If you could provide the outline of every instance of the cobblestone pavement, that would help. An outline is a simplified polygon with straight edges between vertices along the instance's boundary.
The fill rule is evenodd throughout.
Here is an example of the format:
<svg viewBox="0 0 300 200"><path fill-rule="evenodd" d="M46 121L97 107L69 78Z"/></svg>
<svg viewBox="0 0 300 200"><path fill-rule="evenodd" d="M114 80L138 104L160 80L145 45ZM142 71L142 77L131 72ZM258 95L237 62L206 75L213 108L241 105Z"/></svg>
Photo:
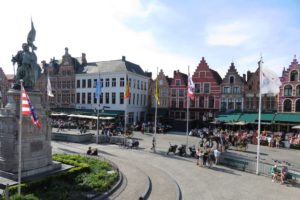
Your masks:
<svg viewBox="0 0 300 200"><path fill-rule="evenodd" d="M100 151L101 156L108 158L111 157L127 159L131 164L142 163L148 167L152 166L157 169L163 171L177 181L182 192L183 199L190 200L198 199L211 200L217 200L221 199L230 200L240 199L259 200L257 199L270 200L282 199L289 200L298 200L300 197L300 187L297 185L293 186L289 185L281 185L277 183L272 183L270 177L259 176L221 166L214 166L212 169L196 167L195 159L186 157L180 157L176 155L167 156L166 153L170 143L179 145L187 143L187 136L178 134L156 134L157 148L156 154L150 150L152 143L152 134L142 134L135 131L134 137L139 139L140 143L140 149L136 150L131 150L115 145L79 144L78 143L58 142L52 141L53 152L69 151L70 152L85 152L89 146L97 147ZM292 159L291 162L298 169L300 151L279 149L269 149L263 146L261 151L264 159L269 160L280 158L282 160ZM188 145L198 144L199 138L193 137L188 137ZM255 156L255 146L250 146L247 153L250 156ZM138 166L142 170L142 164ZM166 186L166 193L169 191ZM159 179L161 177L155 177Z"/></svg>

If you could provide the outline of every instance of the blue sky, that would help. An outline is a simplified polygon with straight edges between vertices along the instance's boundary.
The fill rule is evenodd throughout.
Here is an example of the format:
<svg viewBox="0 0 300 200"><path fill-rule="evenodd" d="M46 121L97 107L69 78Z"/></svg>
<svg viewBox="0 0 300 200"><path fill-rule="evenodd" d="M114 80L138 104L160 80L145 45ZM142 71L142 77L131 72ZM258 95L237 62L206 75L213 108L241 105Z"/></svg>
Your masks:
<svg viewBox="0 0 300 200"><path fill-rule="evenodd" d="M62 0L45 1L31 0L24 2L20 0L11 0L1 4L0 11L1 25L0 65L6 73L13 74L13 68L10 62L11 55L16 53L26 39L30 26L30 20L32 16L37 32L35 45L39 47L36 52L40 61L44 60L48 61L53 57L60 59L64 52L64 47L69 47L69 51L72 56L77 57L86 52L88 61L95 61L119 59L124 55L130 61L140 65L144 70L151 71L156 77L156 68L163 69L166 75L172 76L174 70L179 70L187 74L188 65L192 74L201 58L205 57L210 67L219 72L223 78L233 60L240 75L247 72L256 70L258 61L262 53L265 65L273 69L280 76L283 67L288 67L295 54L300 56L300 1L296 0L253 0L249 1L239 0L166 0L162 1L152 0L116 0L104 1L90 0L86 1L76 0L72 1Z"/></svg>

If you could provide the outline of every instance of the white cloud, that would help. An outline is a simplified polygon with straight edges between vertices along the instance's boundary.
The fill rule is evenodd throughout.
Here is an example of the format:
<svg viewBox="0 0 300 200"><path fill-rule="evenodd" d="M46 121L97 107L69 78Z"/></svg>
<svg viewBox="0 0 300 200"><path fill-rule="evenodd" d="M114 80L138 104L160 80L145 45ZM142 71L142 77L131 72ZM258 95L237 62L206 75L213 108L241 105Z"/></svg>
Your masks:
<svg viewBox="0 0 300 200"><path fill-rule="evenodd" d="M242 44L249 40L251 38L250 34L246 31L246 27L240 23L238 22L234 22L229 24L224 24L213 27L208 27L208 31L207 42L210 45L231 46L237 46Z"/></svg>

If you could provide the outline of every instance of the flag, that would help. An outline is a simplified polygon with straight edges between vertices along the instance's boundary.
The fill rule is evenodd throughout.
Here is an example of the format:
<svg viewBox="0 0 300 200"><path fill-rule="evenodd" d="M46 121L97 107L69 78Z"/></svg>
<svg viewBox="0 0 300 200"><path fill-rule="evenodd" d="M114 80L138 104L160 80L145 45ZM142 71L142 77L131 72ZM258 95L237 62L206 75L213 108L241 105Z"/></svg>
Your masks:
<svg viewBox="0 0 300 200"><path fill-rule="evenodd" d="M265 67L260 66L261 74L262 77L261 80L262 81L260 85L261 93L261 94L265 94L269 93L278 94L279 92L279 87L281 86L281 82L279 78L275 72ZM262 62L261 60L260 62Z"/></svg>
<svg viewBox="0 0 300 200"><path fill-rule="evenodd" d="M101 88L102 90L101 85L101 84L100 80L97 80L96 87L96 98L99 99L101 94Z"/></svg>
<svg viewBox="0 0 300 200"><path fill-rule="evenodd" d="M189 74L188 81L188 85L187 96L190 97L193 101L194 97L194 92L195 86L191 76Z"/></svg>
<svg viewBox="0 0 300 200"><path fill-rule="evenodd" d="M36 50L36 48L33 43L35 40L36 35L36 31L34 27L33 21L31 19L31 29L28 34L27 38L27 42L29 46L31 46L33 50Z"/></svg>
<svg viewBox="0 0 300 200"><path fill-rule="evenodd" d="M126 81L125 92L124 99L129 99L130 95L130 90L128 78L127 76Z"/></svg>
<svg viewBox="0 0 300 200"><path fill-rule="evenodd" d="M158 105L160 105L159 92L158 77L156 80L156 84L155 97L156 100Z"/></svg>
<svg viewBox="0 0 300 200"><path fill-rule="evenodd" d="M50 97L54 97L54 93L53 95L52 90L50 79L48 75L47 80L47 95Z"/></svg>
<svg viewBox="0 0 300 200"><path fill-rule="evenodd" d="M22 115L31 115L31 120L33 124L37 126L37 128L41 128L39 127L41 126L37 115L35 111L35 109L30 100L29 97L26 92L23 86L22 89L22 97L21 101L22 107Z"/></svg>

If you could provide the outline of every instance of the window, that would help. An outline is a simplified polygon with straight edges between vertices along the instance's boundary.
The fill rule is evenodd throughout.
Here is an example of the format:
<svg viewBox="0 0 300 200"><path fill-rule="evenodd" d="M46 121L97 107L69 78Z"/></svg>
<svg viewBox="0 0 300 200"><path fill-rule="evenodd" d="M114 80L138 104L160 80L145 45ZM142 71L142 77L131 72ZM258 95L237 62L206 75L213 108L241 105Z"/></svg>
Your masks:
<svg viewBox="0 0 300 200"><path fill-rule="evenodd" d="M298 81L298 71L294 70L293 70L290 75L290 81Z"/></svg>
<svg viewBox="0 0 300 200"><path fill-rule="evenodd" d="M133 83L133 88L136 88L136 80L134 78ZM134 104L134 103L133 102L133 104Z"/></svg>
<svg viewBox="0 0 300 200"><path fill-rule="evenodd" d="M94 104L98 104L97 103L96 93L93 93Z"/></svg>
<svg viewBox="0 0 300 200"><path fill-rule="evenodd" d="M284 96L292 96L292 86L290 85L286 85L284 88Z"/></svg>
<svg viewBox="0 0 300 200"><path fill-rule="evenodd" d="M105 81L105 87L109 87L110 86L110 82L109 78L106 78Z"/></svg>
<svg viewBox="0 0 300 200"><path fill-rule="evenodd" d="M75 94L71 94L71 103L74 103L75 101Z"/></svg>
<svg viewBox="0 0 300 200"><path fill-rule="evenodd" d="M120 78L120 87L124 87L124 78Z"/></svg>
<svg viewBox="0 0 300 200"><path fill-rule="evenodd" d="M92 80L90 79L88 79L88 88L91 88L92 86Z"/></svg>
<svg viewBox="0 0 300 200"><path fill-rule="evenodd" d="M182 97L184 96L184 89L179 89L179 96Z"/></svg>
<svg viewBox="0 0 300 200"><path fill-rule="evenodd" d="M175 112L175 117L176 119L180 119L180 112Z"/></svg>
<svg viewBox="0 0 300 200"><path fill-rule="evenodd" d="M70 81L67 81L66 83L66 87L69 88L70 88Z"/></svg>
<svg viewBox="0 0 300 200"><path fill-rule="evenodd" d="M82 88L86 88L86 80L84 78L82 81Z"/></svg>
<svg viewBox="0 0 300 200"><path fill-rule="evenodd" d="M143 82L141 80L141 90L143 90Z"/></svg>
<svg viewBox="0 0 300 200"><path fill-rule="evenodd" d="M179 108L183 108L184 106L184 100L183 99L179 99Z"/></svg>
<svg viewBox="0 0 300 200"><path fill-rule="evenodd" d="M98 79L94 79L93 82L93 88L96 88L97 80Z"/></svg>
<svg viewBox="0 0 300 200"><path fill-rule="evenodd" d="M235 106L235 110L240 111L242 110L242 105L241 107L242 103L241 105L242 100L240 99L236 99Z"/></svg>
<svg viewBox="0 0 300 200"><path fill-rule="evenodd" d="M181 112L181 119L185 119L185 115L186 113L185 112Z"/></svg>
<svg viewBox="0 0 300 200"><path fill-rule="evenodd" d="M176 106L176 99L172 99L171 103L171 107L175 108Z"/></svg>
<svg viewBox="0 0 300 200"><path fill-rule="evenodd" d="M124 104L124 92L121 92L120 95L120 104Z"/></svg>
<svg viewBox="0 0 300 200"><path fill-rule="evenodd" d="M295 108L295 112L300 112L300 100L299 98L296 102Z"/></svg>
<svg viewBox="0 0 300 200"><path fill-rule="evenodd" d="M140 89L140 82L141 81L137 80L137 89Z"/></svg>
<svg viewBox="0 0 300 200"><path fill-rule="evenodd" d="M300 96L300 86L299 84L296 88L296 95L299 96Z"/></svg>
<svg viewBox="0 0 300 200"><path fill-rule="evenodd" d="M114 92L112 92L112 104L116 104L116 93Z"/></svg>
<svg viewBox="0 0 300 200"><path fill-rule="evenodd" d="M240 94L240 87L233 87L233 93L236 94Z"/></svg>
<svg viewBox="0 0 300 200"><path fill-rule="evenodd" d="M105 93L105 103L108 104L109 104L109 93Z"/></svg>
<svg viewBox="0 0 300 200"><path fill-rule="evenodd" d="M226 111L226 107L227 103L225 99L222 99L221 106L221 111Z"/></svg>
<svg viewBox="0 0 300 200"><path fill-rule="evenodd" d="M75 86L75 80L72 80L71 83L71 88L73 88L74 90Z"/></svg>
<svg viewBox="0 0 300 200"><path fill-rule="evenodd" d="M99 99L100 99L100 102L98 103L103 104L103 93L102 91Z"/></svg>
<svg viewBox="0 0 300 200"><path fill-rule="evenodd" d="M116 78L112 78L112 87L116 87Z"/></svg>
<svg viewBox="0 0 300 200"><path fill-rule="evenodd" d="M135 102L135 94L133 94L133 101L132 103L134 106Z"/></svg>
<svg viewBox="0 0 300 200"><path fill-rule="evenodd" d="M210 94L210 84L208 83L204 83L204 93L208 94L209 92Z"/></svg>
<svg viewBox="0 0 300 200"><path fill-rule="evenodd" d="M61 87L61 83L62 82L58 81L58 86L59 90Z"/></svg>
<svg viewBox="0 0 300 200"><path fill-rule="evenodd" d="M62 87L63 89L66 88L66 81L62 81Z"/></svg>
<svg viewBox="0 0 300 200"><path fill-rule="evenodd" d="M147 83L145 82L144 86L144 90L148 89L147 88Z"/></svg>
<svg viewBox="0 0 300 200"><path fill-rule="evenodd" d="M131 89L131 78L129 78L129 86Z"/></svg>
<svg viewBox="0 0 300 200"><path fill-rule="evenodd" d="M80 104L80 93L76 93L76 103L79 104Z"/></svg>
<svg viewBox="0 0 300 200"><path fill-rule="evenodd" d="M210 108L214 108L214 97L210 96L209 98L208 107Z"/></svg>
<svg viewBox="0 0 300 200"><path fill-rule="evenodd" d="M231 87L223 87L223 93L226 94L230 94L231 92Z"/></svg>
<svg viewBox="0 0 300 200"><path fill-rule="evenodd" d="M175 85L178 86L182 85L181 84L181 80L180 79L176 79L175 81Z"/></svg>
<svg viewBox="0 0 300 200"><path fill-rule="evenodd" d="M80 88L80 80L77 80L77 84L76 87L79 88Z"/></svg>
<svg viewBox="0 0 300 200"><path fill-rule="evenodd" d="M102 89L103 86L103 79L100 79L100 83Z"/></svg>
<svg viewBox="0 0 300 200"><path fill-rule="evenodd" d="M139 103L139 94L137 94L137 106Z"/></svg>
<svg viewBox="0 0 300 200"><path fill-rule="evenodd" d="M91 93L89 93L91 92L87 93L87 96L88 100L87 98L87 104L91 104Z"/></svg>
<svg viewBox="0 0 300 200"><path fill-rule="evenodd" d="M234 84L234 76L230 76L230 81L229 79L230 84Z"/></svg>
<svg viewBox="0 0 300 200"><path fill-rule="evenodd" d="M86 103L86 99L84 98L86 98L86 94L84 93L82 93L82 99L81 97L82 101L82 104L85 104Z"/></svg>
<svg viewBox="0 0 300 200"><path fill-rule="evenodd" d="M291 112L291 108L292 102L290 99L286 99L284 102L284 112Z"/></svg>
<svg viewBox="0 0 300 200"><path fill-rule="evenodd" d="M197 94L201 93L201 84L197 83L196 85L195 83L195 93Z"/></svg>
<svg viewBox="0 0 300 200"><path fill-rule="evenodd" d="M204 96L200 96L199 99L199 108L204 108Z"/></svg>
<svg viewBox="0 0 300 200"><path fill-rule="evenodd" d="M176 89L172 89L171 91L171 95L172 97L176 97Z"/></svg>

